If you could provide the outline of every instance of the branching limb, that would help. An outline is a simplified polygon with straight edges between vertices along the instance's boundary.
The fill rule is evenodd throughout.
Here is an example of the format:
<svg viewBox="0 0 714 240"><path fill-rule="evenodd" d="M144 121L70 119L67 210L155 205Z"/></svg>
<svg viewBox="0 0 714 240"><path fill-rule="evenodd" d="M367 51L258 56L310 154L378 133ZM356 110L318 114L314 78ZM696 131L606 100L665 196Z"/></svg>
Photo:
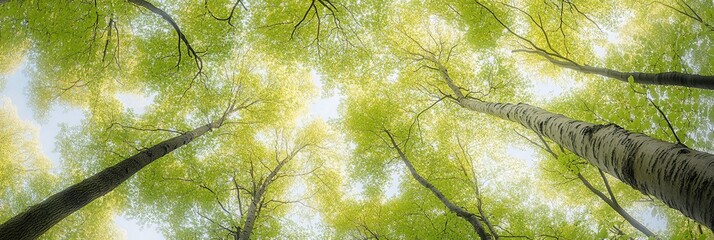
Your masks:
<svg viewBox="0 0 714 240"><path fill-rule="evenodd" d="M205 219L206 219L213 224L214 224L225 230L230 232L232 234L237 234L237 232L236 232L230 228L226 227L210 218L207 216L202 214L198 211L196 211L196 215L197 214Z"/></svg>
<svg viewBox="0 0 714 240"><path fill-rule="evenodd" d="M407 137L405 143L409 140L412 132L412 130L415 124L419 124L419 119L421 115L433 107L447 97L446 96L439 98L439 99L430 105L426 108L419 112L415 117L410 126L408 130Z"/></svg>
<svg viewBox="0 0 714 240"><path fill-rule="evenodd" d="M667 117L666 115L657 104L655 104L653 100L648 97L647 98L647 99L659 113L663 118L666 122L670 131L671 131L674 137L678 144L686 147L682 142L678 136L672 125L670 121Z"/></svg>
<svg viewBox="0 0 714 240"><path fill-rule="evenodd" d="M183 42L187 49L189 57L193 57L198 71L197 75L201 75L203 68L203 64L202 60L191 45L183 32L175 21L168 13L145 0L126 0L129 2L147 9L163 18L167 22L172 26L177 34L179 39L178 52L178 61L175 67L178 67L180 63L181 59L181 43Z"/></svg>
<svg viewBox="0 0 714 240"><path fill-rule="evenodd" d="M204 0L204 7L211 17L219 21L226 21L231 27L235 27L232 22L235 12L235 11L239 4L241 5L244 10L247 10L247 8L244 4L242 0L237 0L232 7L230 12L228 16L224 18L218 17L211 11L208 5L208 0Z"/></svg>
<svg viewBox="0 0 714 240"><path fill-rule="evenodd" d="M107 39L106 39L102 54L102 62L104 62L109 44L111 40L113 29L112 29L114 22L113 18L110 18L110 20L107 27Z"/></svg>
<svg viewBox="0 0 714 240"><path fill-rule="evenodd" d="M646 92L640 91L639 91L633 87L635 86L630 86L630 89L634 92L638 94L643 95L646 99L658 112L663 118L667 124L669 129L672 133L677 143L678 144L684 147L688 147L682 143L676 132L673 127L673 126L668 118L661 108L652 100Z"/></svg>
<svg viewBox="0 0 714 240"><path fill-rule="evenodd" d="M614 204L619 205L613 192L610 186L609 182L604 174L605 173L601 170L598 170L601 177L610 196L610 198Z"/></svg>
<svg viewBox="0 0 714 240"><path fill-rule="evenodd" d="M600 191L593 186L582 174L578 173L578 177L581 181L588 189L599 197L603 201L607 204L620 215L629 223L635 228L644 234L649 237L653 237L656 235L646 227L636 220L619 205L615 200L614 195L610 195L614 198L611 199L606 196ZM608 186L608 191L611 191L609 187Z"/></svg>
<svg viewBox="0 0 714 240"><path fill-rule="evenodd" d="M706 21L688 4L684 1L682 0L678 5L682 6L683 10L681 9L675 8L675 7L664 3L659 1L655 1L653 2L664 6L697 22L698 22L711 31L714 31L714 26L710 24L710 23Z"/></svg>
<svg viewBox="0 0 714 240"><path fill-rule="evenodd" d="M217 192L214 191L214 190L202 183L201 184L200 182L199 187L204 189L207 190L213 194L215 199L222 210L224 212L230 216L231 214L231 212L227 210L224 204L223 204L218 196Z"/></svg>
<svg viewBox="0 0 714 240"><path fill-rule="evenodd" d="M118 126L122 128L140 131L162 132L166 132L178 134L183 134L186 132L182 131L169 129L155 128L136 127L132 126L128 126L117 122L113 122L110 126L106 128L107 131L113 128L114 126Z"/></svg>

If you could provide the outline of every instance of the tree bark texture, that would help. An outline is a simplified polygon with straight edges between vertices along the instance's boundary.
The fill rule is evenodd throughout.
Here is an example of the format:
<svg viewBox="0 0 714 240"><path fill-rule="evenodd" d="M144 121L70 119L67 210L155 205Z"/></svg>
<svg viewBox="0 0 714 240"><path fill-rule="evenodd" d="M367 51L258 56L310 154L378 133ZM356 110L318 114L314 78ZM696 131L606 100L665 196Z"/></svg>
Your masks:
<svg viewBox="0 0 714 240"><path fill-rule="evenodd" d="M622 72L605 68L582 65L577 65L571 62L558 60L546 54L536 50L519 50L517 51L537 54L543 56L549 61L557 66L574 70L583 73L600 75L605 77L612 78L625 82L628 82L628 78L632 76L635 83L654 85L662 85L679 86L704 89L714 90L714 76L707 76L677 72L650 73L636 72Z"/></svg>
<svg viewBox="0 0 714 240"><path fill-rule="evenodd" d="M467 109L487 114L518 123L552 140L585 159L603 171L614 176L635 189L658 198L671 207L710 228L714 228L714 155L687 148L682 145L665 142L642 134L630 132L614 124L600 125L579 121L526 104L507 104L486 102L459 96L458 101L460 105Z"/></svg>
<svg viewBox="0 0 714 240"><path fill-rule="evenodd" d="M155 145L110 167L109 167L94 175L55 194L8 220L0 226L0 239L16 240L33 239L37 238L54 225L66 217L85 206L94 200L107 194L144 167L163 156L182 146L184 146L217 126L214 122L200 127L188 132Z"/></svg>
<svg viewBox="0 0 714 240"><path fill-rule="evenodd" d="M388 131L384 131L389 135L389 137L393 146L397 151L400 157L405 164L409 170L414 179L418 181L421 185L431 191L450 211L455 213L458 216L469 222L482 240L490 240L491 238L485 230L479 221L478 217L474 214L460 207L453 203L447 198L433 185L429 181L424 178L416 171L414 167L399 147L395 141L392 135Z"/></svg>
<svg viewBox="0 0 714 240"><path fill-rule="evenodd" d="M246 221L242 229L239 233L237 239L240 240L249 240L252 233L253 227L256 219L258 208L258 203L262 198L262 194L259 195L261 196L255 196L258 197L252 200L247 212Z"/></svg>

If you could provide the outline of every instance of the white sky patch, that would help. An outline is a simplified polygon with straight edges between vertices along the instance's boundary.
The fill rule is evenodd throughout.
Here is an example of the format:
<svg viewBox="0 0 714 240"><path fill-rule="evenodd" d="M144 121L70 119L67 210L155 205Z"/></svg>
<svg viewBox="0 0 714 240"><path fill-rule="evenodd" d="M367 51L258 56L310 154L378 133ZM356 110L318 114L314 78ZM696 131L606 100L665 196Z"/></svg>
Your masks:
<svg viewBox="0 0 714 240"><path fill-rule="evenodd" d="M124 239L139 240L160 240L165 239L154 226L150 225L145 227L140 226L137 221L132 219L129 219L121 215L115 215L114 220L117 227L123 234Z"/></svg>
<svg viewBox="0 0 714 240"><path fill-rule="evenodd" d="M17 110L20 119L31 124L39 129L40 146L41 152L49 158L53 165L52 170L53 174L59 174L60 169L58 168L59 164L60 156L56 149L55 141L60 129L60 125L71 126L76 126L80 124L84 114L81 110L76 109L62 108L56 106L49 110L47 119L41 123L34 116L34 111L30 108L28 94L28 84L30 80L26 73L26 61L23 61L19 68L8 77L8 81L5 87L0 94L0 99L7 100L14 105Z"/></svg>
<svg viewBox="0 0 714 240"><path fill-rule="evenodd" d="M656 233L665 231L667 228L667 221L662 215L657 213L655 207L648 203L640 203L636 202L633 207L626 209L626 211L632 215L634 219L640 220L641 225L642 224L652 231Z"/></svg>
<svg viewBox="0 0 714 240"><path fill-rule="evenodd" d="M324 119L325 121L338 118L338 108L339 104L343 98L343 96L330 96L332 97L322 98L318 99L311 104L309 108L310 115L320 118Z"/></svg>
<svg viewBox="0 0 714 240"><path fill-rule="evenodd" d="M541 99L544 101L549 101L553 99L558 97L569 90L568 87L563 85L556 82L551 79L547 79L544 81L534 81L530 88L533 94L535 99Z"/></svg>
<svg viewBox="0 0 714 240"><path fill-rule="evenodd" d="M525 78L530 80L532 84L528 87L533 96L533 100L538 102L531 103L537 105L541 103L546 103L561 96L566 93L571 92L579 88L583 87L583 81L577 81L576 76L573 75L574 71L566 69L562 70L558 76L554 77L550 77L539 73L538 70L534 71L531 69L519 67L519 71Z"/></svg>
<svg viewBox="0 0 714 240"><path fill-rule="evenodd" d="M289 208L286 219L294 223L293 225L300 229L300 232L308 233L310 235L318 235L320 230L320 225L323 221L319 212L315 209L309 206L310 202L309 198L314 194L307 192L307 182L301 178L297 178L292 186L290 191L286 195L286 199L279 199L282 201L300 201L298 202L292 203L288 206Z"/></svg>
<svg viewBox="0 0 714 240"><path fill-rule="evenodd" d="M514 145L507 146L506 149L506 153L516 159L522 160L526 165L528 170L529 169L533 169L537 166L538 160L539 159L535 157L535 151L531 148L525 148L521 146L518 144L512 144Z"/></svg>
<svg viewBox="0 0 714 240"><path fill-rule="evenodd" d="M140 115L143 114L148 106L154 102L154 96L152 95L147 96L135 93L117 93L115 96L123 105L125 108L130 109L135 113Z"/></svg>
<svg viewBox="0 0 714 240"><path fill-rule="evenodd" d="M399 74L399 70L396 70L396 69L388 76L387 77L387 81L390 83L396 83L398 79Z"/></svg>
<svg viewBox="0 0 714 240"><path fill-rule="evenodd" d="M346 192L345 196L348 198L360 201L364 200L364 190L365 192L364 184L358 181L349 181L349 184L345 185L344 188L344 192Z"/></svg>
<svg viewBox="0 0 714 240"><path fill-rule="evenodd" d="M607 42L616 45L621 43L622 42L620 36L618 32L613 31L605 30Z"/></svg>
<svg viewBox="0 0 714 240"><path fill-rule="evenodd" d="M595 45L593 47L593 51L596 57L601 60L604 60L607 54L607 49L601 46Z"/></svg>
<svg viewBox="0 0 714 240"><path fill-rule="evenodd" d="M326 121L338 118L338 111L339 103L344 99L344 95L339 90L331 95L329 94L323 89L324 83L321 76L314 69L311 72L313 82L314 82L320 93L319 98L315 100L310 104L309 108L309 112L307 115L308 119L315 118L321 118Z"/></svg>
<svg viewBox="0 0 714 240"><path fill-rule="evenodd" d="M403 169L398 169L405 166L403 164L399 164L390 168L390 176L385 186L383 186L384 193L387 200L397 197L401 193L400 184L405 174L404 173Z"/></svg>

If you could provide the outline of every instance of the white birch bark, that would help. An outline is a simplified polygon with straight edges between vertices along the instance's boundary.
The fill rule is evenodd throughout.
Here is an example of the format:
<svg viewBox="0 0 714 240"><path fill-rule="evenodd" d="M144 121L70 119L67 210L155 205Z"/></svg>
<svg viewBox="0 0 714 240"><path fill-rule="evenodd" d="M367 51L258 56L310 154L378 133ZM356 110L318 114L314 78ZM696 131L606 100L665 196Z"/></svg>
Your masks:
<svg viewBox="0 0 714 240"><path fill-rule="evenodd" d="M669 206L710 228L714 228L714 155L687 148L681 145L665 142L642 134L630 132L614 124L600 125L579 121L526 104L507 104L486 102L459 96L458 101L460 105L467 109L487 114L518 123L547 137L583 158L602 170L645 194L655 196Z"/></svg>
<svg viewBox="0 0 714 240"><path fill-rule="evenodd" d="M682 145L662 141L643 134L630 132L614 124L600 125L579 121L526 104L493 103L465 97L450 77L446 68L435 57L425 58L435 64L438 71L454 94L458 104L467 109L487 114L518 123L554 141L605 172L619 179L642 193L657 197L670 207L680 211L686 216L714 230L714 154L694 150Z"/></svg>

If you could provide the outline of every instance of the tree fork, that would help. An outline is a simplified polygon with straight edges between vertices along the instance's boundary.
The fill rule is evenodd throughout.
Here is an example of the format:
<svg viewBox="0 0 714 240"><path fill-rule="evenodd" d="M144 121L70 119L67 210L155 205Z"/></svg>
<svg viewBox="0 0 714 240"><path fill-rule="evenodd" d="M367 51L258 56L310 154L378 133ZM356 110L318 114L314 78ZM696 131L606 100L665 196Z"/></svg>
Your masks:
<svg viewBox="0 0 714 240"><path fill-rule="evenodd" d="M602 200L629 223L633 227L644 234L648 237L656 238L655 234L645 226L638 221L633 217L618 204L613 196L611 196L611 199L606 196L600 191L595 188L582 174L578 173L578 178L590 191L596 195Z"/></svg>

